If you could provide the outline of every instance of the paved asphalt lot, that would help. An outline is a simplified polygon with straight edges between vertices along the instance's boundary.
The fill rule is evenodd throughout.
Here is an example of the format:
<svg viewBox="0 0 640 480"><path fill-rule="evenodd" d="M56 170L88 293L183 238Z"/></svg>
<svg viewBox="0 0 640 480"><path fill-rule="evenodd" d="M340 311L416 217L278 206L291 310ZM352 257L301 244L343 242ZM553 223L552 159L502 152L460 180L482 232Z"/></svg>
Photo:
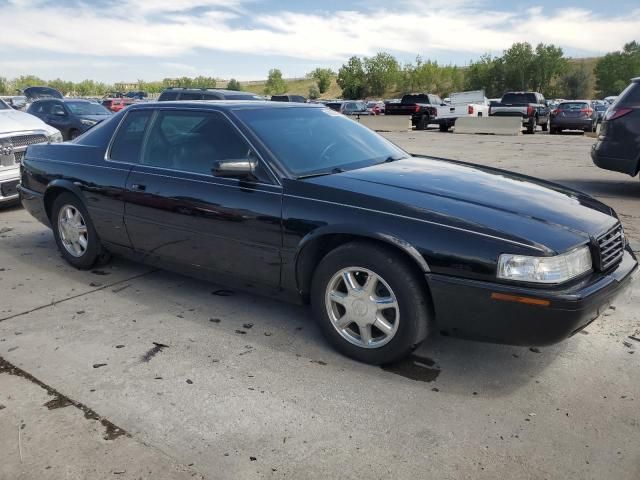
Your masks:
<svg viewBox="0 0 640 480"><path fill-rule="evenodd" d="M591 327L562 344L537 350L440 338L429 339L412 360L388 370L355 363L333 352L319 335L307 309L205 283L117 259L93 272L78 272L67 266L57 253L51 232L18 208L0 212L0 359L0 479L181 479L185 478L410 479L640 479L640 343L627 337L640 334L638 283ZM429 131L387 135L409 150L505 168L575 186L616 207L634 244L640 246L640 181L594 168L587 155L593 140L579 136L466 136Z"/></svg>

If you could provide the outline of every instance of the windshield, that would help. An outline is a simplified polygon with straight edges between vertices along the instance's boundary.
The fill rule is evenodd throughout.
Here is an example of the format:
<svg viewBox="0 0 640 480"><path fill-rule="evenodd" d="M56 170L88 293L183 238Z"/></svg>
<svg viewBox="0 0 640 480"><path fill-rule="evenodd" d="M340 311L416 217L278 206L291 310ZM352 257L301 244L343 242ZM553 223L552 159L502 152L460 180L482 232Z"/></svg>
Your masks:
<svg viewBox="0 0 640 480"><path fill-rule="evenodd" d="M533 104L537 103L535 94L531 93L510 93L504 95L500 103L507 104L526 104L533 103Z"/></svg>
<svg viewBox="0 0 640 480"><path fill-rule="evenodd" d="M86 102L66 102L66 105L71 112L76 115L110 115L111 112L101 105L96 103Z"/></svg>
<svg viewBox="0 0 640 480"><path fill-rule="evenodd" d="M260 139L282 164L288 170L296 176L301 176L360 168L392 159L406 158L408 154L371 130L327 108L311 107L309 108L282 108L237 110L236 114Z"/></svg>

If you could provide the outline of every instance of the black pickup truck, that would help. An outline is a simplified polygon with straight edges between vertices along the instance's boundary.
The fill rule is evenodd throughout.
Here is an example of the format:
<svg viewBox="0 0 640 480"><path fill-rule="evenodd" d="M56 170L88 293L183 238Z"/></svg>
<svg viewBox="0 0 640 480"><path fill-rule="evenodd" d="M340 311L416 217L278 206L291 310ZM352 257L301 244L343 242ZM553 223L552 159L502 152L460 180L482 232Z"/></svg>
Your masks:
<svg viewBox="0 0 640 480"><path fill-rule="evenodd" d="M403 96L400 103L385 103L385 115L410 115L412 120L412 125L418 130L425 130L431 121L437 117L437 107L443 105L444 103L439 96L431 94L408 94Z"/></svg>
<svg viewBox="0 0 640 480"><path fill-rule="evenodd" d="M499 104L491 106L489 114L491 116L520 117L524 126L529 134L534 134L538 125L541 125L543 131L548 131L550 110L547 106L543 95L536 92L507 92L503 96Z"/></svg>

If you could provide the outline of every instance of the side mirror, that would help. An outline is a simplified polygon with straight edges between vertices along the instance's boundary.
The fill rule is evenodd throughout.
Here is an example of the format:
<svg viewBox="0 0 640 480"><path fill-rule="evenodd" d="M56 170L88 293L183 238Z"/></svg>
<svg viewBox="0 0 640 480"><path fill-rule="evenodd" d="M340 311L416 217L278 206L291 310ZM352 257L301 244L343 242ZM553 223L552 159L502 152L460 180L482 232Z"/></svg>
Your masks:
<svg viewBox="0 0 640 480"><path fill-rule="evenodd" d="M254 174L257 166L257 161L251 157L246 159L236 160L227 160L215 161L213 165L212 172L213 176L227 178L238 178L243 179L250 178L254 178Z"/></svg>

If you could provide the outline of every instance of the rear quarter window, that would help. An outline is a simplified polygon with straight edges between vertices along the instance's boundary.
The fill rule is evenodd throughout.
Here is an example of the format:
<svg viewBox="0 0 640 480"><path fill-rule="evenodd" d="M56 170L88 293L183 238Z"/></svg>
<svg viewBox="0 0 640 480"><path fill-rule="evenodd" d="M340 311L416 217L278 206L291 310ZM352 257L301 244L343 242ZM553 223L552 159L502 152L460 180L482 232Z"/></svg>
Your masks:
<svg viewBox="0 0 640 480"><path fill-rule="evenodd" d="M512 93L510 94L505 94L503 98L501 103L506 104L521 104L538 103L535 94L531 93Z"/></svg>
<svg viewBox="0 0 640 480"><path fill-rule="evenodd" d="M640 82L632 82L623 92L620 97L620 99L617 103L621 106L638 107L640 106Z"/></svg>

